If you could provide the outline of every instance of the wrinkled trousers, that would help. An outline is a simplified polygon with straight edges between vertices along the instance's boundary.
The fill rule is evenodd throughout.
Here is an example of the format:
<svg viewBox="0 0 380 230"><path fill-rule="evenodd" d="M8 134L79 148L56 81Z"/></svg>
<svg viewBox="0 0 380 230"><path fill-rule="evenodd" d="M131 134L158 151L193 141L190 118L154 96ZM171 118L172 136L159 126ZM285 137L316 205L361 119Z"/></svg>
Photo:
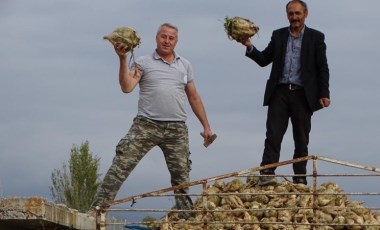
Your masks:
<svg viewBox="0 0 380 230"><path fill-rule="evenodd" d="M311 118L313 113L309 107L306 98L305 93L303 89L291 91L286 87L278 87L272 96L268 108L266 127L267 129L266 133L265 146L261 164L261 166L279 162L280 156L281 145L283 138L288 126L289 120L291 121L292 125L293 138L295 147L294 150L293 159L307 156L308 154L309 134L311 130ZM307 161L293 163L293 170L295 174L306 174ZM268 174L273 174L276 168L272 168L273 172Z"/></svg>
<svg viewBox="0 0 380 230"><path fill-rule="evenodd" d="M153 147L157 146L162 150L171 178L171 184L174 186L184 183L189 182L189 173L191 169L191 162L189 158L189 152L188 129L185 122L172 121L157 121L151 120L142 116L136 116L129 131L119 142L116 148L116 154L111 165L104 178L100 186L95 200L92 205L92 207L100 206L104 202L114 199L123 183L140 161ZM177 209L192 209L192 201L190 197L186 195L180 195L175 198ZM188 194L188 188L175 190L173 194Z"/></svg>

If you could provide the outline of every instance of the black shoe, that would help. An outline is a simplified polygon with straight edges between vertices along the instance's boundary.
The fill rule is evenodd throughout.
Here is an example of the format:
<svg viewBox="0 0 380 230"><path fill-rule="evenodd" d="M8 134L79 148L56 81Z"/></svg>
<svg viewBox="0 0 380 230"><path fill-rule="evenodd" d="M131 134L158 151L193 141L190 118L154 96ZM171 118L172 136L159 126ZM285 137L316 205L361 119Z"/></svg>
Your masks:
<svg viewBox="0 0 380 230"><path fill-rule="evenodd" d="M257 183L261 186L270 185L276 185L277 183L277 181L275 177L269 176L262 176L261 178L260 176L259 183Z"/></svg>
<svg viewBox="0 0 380 230"><path fill-rule="evenodd" d="M261 170L260 173L262 175L275 175L275 171L272 169L264 169L266 170Z"/></svg>
<svg viewBox="0 0 380 230"><path fill-rule="evenodd" d="M261 176L259 179L259 183L257 183L261 186L268 185L273 185L277 184L277 181L275 176ZM259 174L264 175L275 175L274 171L271 169L267 169L259 172L261 173Z"/></svg>
<svg viewBox="0 0 380 230"><path fill-rule="evenodd" d="M293 183L296 184L302 184L307 185L307 181L305 177L293 177Z"/></svg>

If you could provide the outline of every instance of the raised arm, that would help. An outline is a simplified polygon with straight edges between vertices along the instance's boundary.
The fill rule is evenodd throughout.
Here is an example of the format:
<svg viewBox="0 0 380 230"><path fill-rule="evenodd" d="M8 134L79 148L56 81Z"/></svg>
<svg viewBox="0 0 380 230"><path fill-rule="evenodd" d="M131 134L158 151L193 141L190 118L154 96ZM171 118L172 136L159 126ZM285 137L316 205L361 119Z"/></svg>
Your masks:
<svg viewBox="0 0 380 230"><path fill-rule="evenodd" d="M128 53L126 49L123 45L116 43L114 46L115 51L119 58L120 63L119 70L119 82L122 92L127 93L131 93L138 83L140 81L142 72L140 68L136 65L130 70L129 71L128 62Z"/></svg>

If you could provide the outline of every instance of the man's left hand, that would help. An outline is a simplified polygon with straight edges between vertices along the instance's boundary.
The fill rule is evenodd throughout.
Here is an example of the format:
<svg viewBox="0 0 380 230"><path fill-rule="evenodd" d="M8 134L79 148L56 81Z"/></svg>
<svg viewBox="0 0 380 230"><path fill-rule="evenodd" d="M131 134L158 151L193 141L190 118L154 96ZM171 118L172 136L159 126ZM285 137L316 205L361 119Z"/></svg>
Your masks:
<svg viewBox="0 0 380 230"><path fill-rule="evenodd" d="M321 98L319 101L322 107L324 108L325 107L329 107L329 106L331 102L329 98Z"/></svg>

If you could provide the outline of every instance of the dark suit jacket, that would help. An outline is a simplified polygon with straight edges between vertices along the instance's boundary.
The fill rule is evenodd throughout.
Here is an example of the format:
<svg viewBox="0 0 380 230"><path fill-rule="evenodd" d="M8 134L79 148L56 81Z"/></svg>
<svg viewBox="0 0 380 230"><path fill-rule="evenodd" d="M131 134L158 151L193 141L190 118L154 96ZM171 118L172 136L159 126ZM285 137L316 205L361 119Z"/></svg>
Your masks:
<svg viewBox="0 0 380 230"><path fill-rule="evenodd" d="M319 98L330 98L329 87L329 71L326 54L326 45L324 41L324 34L316 30L306 27L305 26L301 50L301 78L305 92L306 97L311 110L316 111L322 108L319 102ZM264 106L269 105L271 96L275 90L280 78L282 77L285 60L286 49L289 32L289 28L287 27L273 31L271 40L266 48L261 52L254 47L250 53L246 52L246 56L252 59L259 65L263 67L272 63L272 67L269 79L267 81L264 98Z"/></svg>

